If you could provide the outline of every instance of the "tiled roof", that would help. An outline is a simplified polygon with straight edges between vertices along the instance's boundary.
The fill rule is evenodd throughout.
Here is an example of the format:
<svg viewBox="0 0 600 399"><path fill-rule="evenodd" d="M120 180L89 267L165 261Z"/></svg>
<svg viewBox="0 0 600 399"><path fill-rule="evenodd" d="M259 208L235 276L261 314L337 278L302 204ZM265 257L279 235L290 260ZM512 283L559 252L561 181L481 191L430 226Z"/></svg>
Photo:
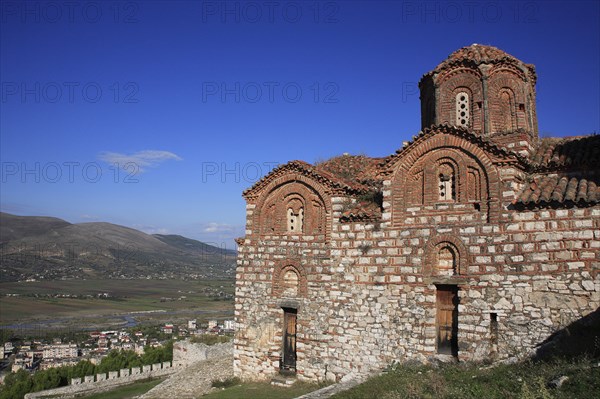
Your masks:
<svg viewBox="0 0 600 399"><path fill-rule="evenodd" d="M501 147L484 137L461 127L457 127L446 123L443 124L431 126L422 130L401 148L396 150L396 154L391 155L383 159L379 166L381 173L387 173L391 171L391 167L395 164L403 153L419 145L424 141L433 136L440 133L446 133L461 137L477 145L486 151L509 161L523 165L527 165L527 160L522 156L516 153Z"/></svg>
<svg viewBox="0 0 600 399"><path fill-rule="evenodd" d="M600 173L600 135L583 136L562 138L546 138L542 139L537 151L532 157L531 161L534 171L544 171L549 170L553 171L562 170L585 170L594 169Z"/></svg>
<svg viewBox="0 0 600 399"><path fill-rule="evenodd" d="M600 202L600 187L598 183L599 178L593 179L588 179L577 177L571 177L561 176L555 175L535 175L532 180L515 201L516 204L529 205L574 204L587 204L592 205Z"/></svg>
<svg viewBox="0 0 600 399"><path fill-rule="evenodd" d="M348 209L343 212L340 220L344 222L351 221L360 221L377 220L381 218L381 207L373 201L361 201L354 204Z"/></svg>
<svg viewBox="0 0 600 399"><path fill-rule="evenodd" d="M328 173L336 177L350 185L359 185L363 187L376 190L380 188L382 180L379 174L378 166L383 158L373 158L362 155L342 155L316 164L315 168L320 173Z"/></svg>
<svg viewBox="0 0 600 399"><path fill-rule="evenodd" d="M526 64L509 54L493 46L477 44L463 47L450 54L447 59L442 62L432 71L424 75L425 76L443 71L449 68L459 65L474 65L485 64L508 63L519 67L524 71L526 71L535 82L536 78L535 67L531 64Z"/></svg>
<svg viewBox="0 0 600 399"><path fill-rule="evenodd" d="M483 45L474 43L474 44L460 48L449 55L447 60L471 60L480 63L489 63L509 59L517 60L515 57L496 47L488 45Z"/></svg>
<svg viewBox="0 0 600 399"><path fill-rule="evenodd" d="M279 166L275 168L267 175L263 177L251 187L243 192L243 196L246 198L252 197L257 191L266 186L273 180L291 171L299 173L309 177L317 181L334 190L340 190L352 193L356 193L367 192L373 189L369 186L365 185L355 179L350 178L353 176L346 178L342 176L334 174L323 168L318 168L308 163L299 160L295 160Z"/></svg>

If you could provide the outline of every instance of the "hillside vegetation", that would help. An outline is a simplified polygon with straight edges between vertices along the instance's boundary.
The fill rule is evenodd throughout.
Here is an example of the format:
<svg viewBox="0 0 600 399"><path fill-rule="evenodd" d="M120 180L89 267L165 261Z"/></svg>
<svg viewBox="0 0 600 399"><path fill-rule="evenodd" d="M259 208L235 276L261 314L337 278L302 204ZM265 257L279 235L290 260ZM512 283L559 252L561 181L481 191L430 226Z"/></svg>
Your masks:
<svg viewBox="0 0 600 399"><path fill-rule="evenodd" d="M523 363L508 365L501 365L489 368L474 364L447 364L436 367L431 365L405 365L399 366L354 388L331 397L337 399L398 399L403 398L464 399L503 399L592 398L596 399L600 397L600 367L597 360L586 358L570 359L557 359L539 362L528 361ZM552 387L551 382L562 376L569 377L559 388Z"/></svg>
<svg viewBox="0 0 600 399"><path fill-rule="evenodd" d="M0 282L32 280L112 278L176 278L183 277L187 279L232 278L236 252L204 243L177 235L151 235L126 227L102 222L72 224L60 219L44 217L17 216L0 212Z"/></svg>
<svg viewBox="0 0 600 399"><path fill-rule="evenodd" d="M337 399L391 399L408 398L499 399L600 398L600 308L586 316L557 331L538 347L534 356L528 360L513 364L484 365L480 363L433 364L429 365L413 364L396 365L380 376L371 379L352 389L332 396ZM562 384L558 387L554 386L554 382L562 377Z"/></svg>

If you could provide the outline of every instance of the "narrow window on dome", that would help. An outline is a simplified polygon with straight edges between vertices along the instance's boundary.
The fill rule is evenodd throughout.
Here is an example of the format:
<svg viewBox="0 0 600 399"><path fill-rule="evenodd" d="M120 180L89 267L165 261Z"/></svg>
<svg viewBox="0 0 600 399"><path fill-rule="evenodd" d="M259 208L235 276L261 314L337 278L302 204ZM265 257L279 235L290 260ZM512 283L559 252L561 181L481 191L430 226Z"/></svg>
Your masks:
<svg viewBox="0 0 600 399"><path fill-rule="evenodd" d="M465 92L461 92L456 95L456 125L462 127L469 127L470 116L469 95Z"/></svg>

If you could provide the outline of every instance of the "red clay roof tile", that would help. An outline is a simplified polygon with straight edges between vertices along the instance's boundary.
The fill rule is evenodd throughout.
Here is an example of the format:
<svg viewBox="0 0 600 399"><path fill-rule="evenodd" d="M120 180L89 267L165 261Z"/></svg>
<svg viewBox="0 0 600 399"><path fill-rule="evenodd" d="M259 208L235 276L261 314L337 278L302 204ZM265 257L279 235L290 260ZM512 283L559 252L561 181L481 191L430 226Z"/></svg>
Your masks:
<svg viewBox="0 0 600 399"><path fill-rule="evenodd" d="M573 204L592 205L600 202L600 187L598 182L600 177L593 179L588 179L580 177L572 177L553 175L539 175L534 175L533 179L525 188L514 202L516 204L532 206L540 205L561 204Z"/></svg>

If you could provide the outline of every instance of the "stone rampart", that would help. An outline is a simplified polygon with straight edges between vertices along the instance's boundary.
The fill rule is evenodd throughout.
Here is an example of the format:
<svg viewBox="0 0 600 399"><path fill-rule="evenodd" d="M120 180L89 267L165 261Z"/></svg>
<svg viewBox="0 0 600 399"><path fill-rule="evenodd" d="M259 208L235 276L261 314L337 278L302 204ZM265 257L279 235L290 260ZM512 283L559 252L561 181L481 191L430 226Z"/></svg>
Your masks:
<svg viewBox="0 0 600 399"><path fill-rule="evenodd" d="M175 341L173 349L173 366L185 366L210 358L221 356L226 352L231 343L211 345L192 343L188 340L176 342Z"/></svg>
<svg viewBox="0 0 600 399"><path fill-rule="evenodd" d="M120 386L129 384L139 380L162 377L175 373L179 369L176 367L169 367L162 369L159 363L157 369L153 371L152 366L144 366L144 372L139 372L139 367L137 374L130 374L128 369L121 370L123 376L119 376L119 372L115 371L108 373L108 379L105 374L99 374L95 376L84 376L83 381L74 377L71 381L71 385L54 389L26 394L24 399L34 399L50 397L54 399L67 398L72 398L111 390Z"/></svg>
<svg viewBox="0 0 600 399"><path fill-rule="evenodd" d="M24 399L39 399L49 397L56 399L64 399L90 395L101 392L109 391L117 387L129 384L139 380L167 376L175 373L198 361L222 357L227 355L231 356L232 348L232 343L219 344L210 346L203 344L194 344L187 341L175 342L174 349L174 358L173 362L156 363L152 365L145 365L140 368L124 369L103 374L94 375L71 379L71 385L59 388L26 394Z"/></svg>

